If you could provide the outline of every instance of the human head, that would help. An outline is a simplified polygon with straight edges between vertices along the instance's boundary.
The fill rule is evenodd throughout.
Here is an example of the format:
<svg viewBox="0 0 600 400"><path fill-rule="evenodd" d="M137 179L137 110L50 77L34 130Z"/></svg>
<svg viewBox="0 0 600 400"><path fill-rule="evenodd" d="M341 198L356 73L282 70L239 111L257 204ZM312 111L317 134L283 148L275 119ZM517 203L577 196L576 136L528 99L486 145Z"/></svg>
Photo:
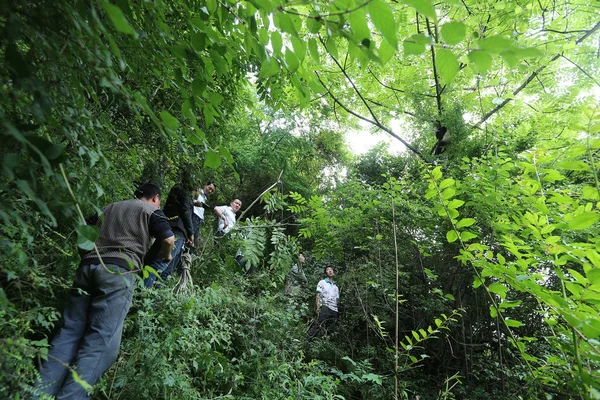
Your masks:
<svg viewBox="0 0 600 400"><path fill-rule="evenodd" d="M216 185L211 181L210 181L204 185L203 190L203 191L206 196L209 196L216 191Z"/></svg>
<svg viewBox="0 0 600 400"><path fill-rule="evenodd" d="M240 209L242 205L242 202L238 199L234 199L230 204L230 205L234 212L238 212Z"/></svg>
<svg viewBox="0 0 600 400"><path fill-rule="evenodd" d="M305 258L301 252L299 255L299 262L302 264L306 263L305 262Z"/></svg>
<svg viewBox="0 0 600 400"><path fill-rule="evenodd" d="M151 183L144 183L137 188L134 194L139 199L157 207L158 209L160 206L160 198L161 192L158 186Z"/></svg>
<svg viewBox="0 0 600 400"><path fill-rule="evenodd" d="M334 271L333 267L332 267L328 265L324 269L324 275L329 278L331 278L335 275L335 271Z"/></svg>

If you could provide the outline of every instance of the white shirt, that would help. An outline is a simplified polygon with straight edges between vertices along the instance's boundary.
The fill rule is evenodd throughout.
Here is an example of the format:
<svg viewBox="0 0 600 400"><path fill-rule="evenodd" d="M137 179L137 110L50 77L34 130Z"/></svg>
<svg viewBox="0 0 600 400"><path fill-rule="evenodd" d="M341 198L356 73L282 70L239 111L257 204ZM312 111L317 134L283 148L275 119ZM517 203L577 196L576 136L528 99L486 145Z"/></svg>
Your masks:
<svg viewBox="0 0 600 400"><path fill-rule="evenodd" d="M227 233L232 230L235 224L236 220L236 213L232 210L231 206L220 206L216 208L218 208L225 217L227 219L228 225L225 229L224 226L224 222L220 217L218 220L218 230Z"/></svg>
<svg viewBox="0 0 600 400"><path fill-rule="evenodd" d="M194 214L196 214L203 222L204 218L204 214L205 210L203 207L199 206L194 206ZM203 191L204 190L200 190L198 198L194 200L197 202L206 203L207 201L207 197Z"/></svg>
<svg viewBox="0 0 600 400"><path fill-rule="evenodd" d="M329 278L325 278L318 283L316 290L320 294L321 300L321 304L326 306L333 311L338 311L337 303L339 299L339 290L335 283L329 280Z"/></svg>

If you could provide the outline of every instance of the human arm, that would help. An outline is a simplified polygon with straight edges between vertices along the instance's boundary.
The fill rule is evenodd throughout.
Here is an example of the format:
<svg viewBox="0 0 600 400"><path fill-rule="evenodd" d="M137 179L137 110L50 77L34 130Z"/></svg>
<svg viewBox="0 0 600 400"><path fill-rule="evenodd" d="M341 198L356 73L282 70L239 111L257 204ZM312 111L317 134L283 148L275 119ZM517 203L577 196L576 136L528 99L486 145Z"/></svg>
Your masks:
<svg viewBox="0 0 600 400"><path fill-rule="evenodd" d="M162 210L158 209L151 214L149 228L151 236L155 238L160 244L160 248L156 260L164 260L171 261L171 252L174 246L175 238L173 233Z"/></svg>
<svg viewBox="0 0 600 400"><path fill-rule="evenodd" d="M322 298L321 300L322 294L322 289L323 291L322 282L324 281L319 281L318 285L317 283L316 293L316 310L318 313L320 309L322 304Z"/></svg>
<svg viewBox="0 0 600 400"><path fill-rule="evenodd" d="M229 225L228 222L227 218L224 213L223 210L223 206L219 207L214 207L213 211L218 217L218 218L222 220L224 225L222 226L225 228Z"/></svg>
<svg viewBox="0 0 600 400"><path fill-rule="evenodd" d="M174 246L175 240L173 235L169 237L161 240L160 243L160 248L159 253L157 257L158 260L162 260L169 261L172 259L171 253Z"/></svg>

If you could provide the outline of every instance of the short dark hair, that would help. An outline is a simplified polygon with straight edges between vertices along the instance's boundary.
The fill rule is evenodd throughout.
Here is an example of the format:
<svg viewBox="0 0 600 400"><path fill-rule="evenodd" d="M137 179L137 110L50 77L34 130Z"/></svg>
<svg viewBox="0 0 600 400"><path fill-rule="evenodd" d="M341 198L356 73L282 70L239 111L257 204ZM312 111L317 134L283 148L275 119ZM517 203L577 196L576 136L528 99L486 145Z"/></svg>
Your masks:
<svg viewBox="0 0 600 400"><path fill-rule="evenodd" d="M209 180L204 186L206 186L213 185L215 188L216 190L217 186L213 180Z"/></svg>
<svg viewBox="0 0 600 400"><path fill-rule="evenodd" d="M327 265L324 267L323 274L326 275L326 272L327 268L331 268L335 273L335 269L332 266L328 265Z"/></svg>
<svg viewBox="0 0 600 400"><path fill-rule="evenodd" d="M157 195L161 195L161 191L159 187L157 185L150 183L144 183L139 186L134 193L136 198L140 199L143 198L150 200L151 199L155 196Z"/></svg>

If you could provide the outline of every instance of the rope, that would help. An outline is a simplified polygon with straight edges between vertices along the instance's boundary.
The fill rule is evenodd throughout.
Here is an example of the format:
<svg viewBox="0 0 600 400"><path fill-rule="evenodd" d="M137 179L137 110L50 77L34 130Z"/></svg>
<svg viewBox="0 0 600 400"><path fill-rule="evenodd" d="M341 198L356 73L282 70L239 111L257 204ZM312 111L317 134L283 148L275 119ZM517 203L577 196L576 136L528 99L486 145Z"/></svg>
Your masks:
<svg viewBox="0 0 600 400"><path fill-rule="evenodd" d="M192 264L192 259L191 248L185 247L182 254L181 259L181 266L182 270L178 281L173 291L178 294L191 295L194 289L193 281L191 275L190 269Z"/></svg>

